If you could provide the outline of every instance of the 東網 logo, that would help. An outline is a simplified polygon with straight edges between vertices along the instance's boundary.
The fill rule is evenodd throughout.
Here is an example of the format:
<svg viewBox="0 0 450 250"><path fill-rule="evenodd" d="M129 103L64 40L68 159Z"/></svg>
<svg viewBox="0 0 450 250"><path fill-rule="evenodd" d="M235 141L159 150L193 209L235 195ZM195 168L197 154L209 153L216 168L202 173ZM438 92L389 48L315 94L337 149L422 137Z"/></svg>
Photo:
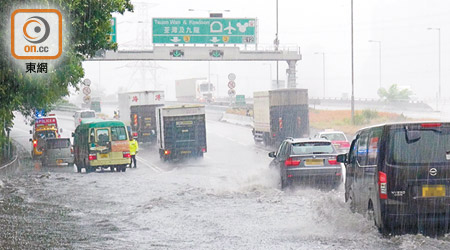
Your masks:
<svg viewBox="0 0 450 250"><path fill-rule="evenodd" d="M11 52L13 57L17 59L56 59L62 54L62 15L57 9L16 9L11 16Z"/></svg>

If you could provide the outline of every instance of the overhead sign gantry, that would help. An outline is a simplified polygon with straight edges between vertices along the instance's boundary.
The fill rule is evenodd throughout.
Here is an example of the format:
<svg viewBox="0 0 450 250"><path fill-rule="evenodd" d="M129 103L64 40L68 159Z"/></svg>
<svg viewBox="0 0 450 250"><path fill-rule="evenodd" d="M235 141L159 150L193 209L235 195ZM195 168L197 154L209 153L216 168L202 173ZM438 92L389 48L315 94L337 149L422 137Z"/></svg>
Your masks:
<svg viewBox="0 0 450 250"><path fill-rule="evenodd" d="M294 49L286 49L276 46L269 50L264 50L258 49L257 36L257 19L252 18L153 18L153 49L149 50L130 50L108 51L88 60L95 61L136 61L140 60L157 61L271 61L286 61L289 67L286 71L288 78L288 88L296 88L296 62L302 59L300 51L298 47ZM246 49L249 43L254 49Z"/></svg>

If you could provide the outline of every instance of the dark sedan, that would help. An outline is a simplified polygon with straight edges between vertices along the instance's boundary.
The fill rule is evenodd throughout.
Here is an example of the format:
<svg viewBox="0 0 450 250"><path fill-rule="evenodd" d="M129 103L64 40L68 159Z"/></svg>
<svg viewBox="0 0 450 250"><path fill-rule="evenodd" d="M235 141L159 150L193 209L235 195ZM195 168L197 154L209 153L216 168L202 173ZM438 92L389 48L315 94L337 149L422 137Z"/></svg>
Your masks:
<svg viewBox="0 0 450 250"><path fill-rule="evenodd" d="M341 164L336 161L337 153L331 142L327 140L319 138L317 139L296 139L288 138L282 142L277 152L270 152L268 156L274 158L270 165L279 168L281 179L281 187L284 188L291 184L294 180L298 180L304 183L315 185L315 184L336 187L340 185L342 181L342 171Z"/></svg>

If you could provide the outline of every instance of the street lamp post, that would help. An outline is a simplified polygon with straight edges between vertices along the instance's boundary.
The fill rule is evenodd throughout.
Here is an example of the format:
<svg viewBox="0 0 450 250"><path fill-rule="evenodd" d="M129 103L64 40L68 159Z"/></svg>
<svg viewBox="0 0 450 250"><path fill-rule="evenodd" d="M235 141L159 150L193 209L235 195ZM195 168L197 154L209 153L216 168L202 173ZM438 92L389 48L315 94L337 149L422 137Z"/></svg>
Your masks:
<svg viewBox="0 0 450 250"><path fill-rule="evenodd" d="M322 63L323 69L321 70L323 70L322 74L323 78L323 99L325 99L325 93L326 89L325 84L325 53L323 52L316 52L313 54L321 54L322 56L322 61L323 59Z"/></svg>
<svg viewBox="0 0 450 250"><path fill-rule="evenodd" d="M276 36L274 43L275 47L275 50L278 51L279 47L278 29L278 0L276 0L276 32L275 36ZM278 90L280 88L279 83L279 62L277 59L276 64L276 84Z"/></svg>
<svg viewBox="0 0 450 250"><path fill-rule="evenodd" d="M428 30L437 30L438 32L438 87L437 102L438 104L441 98L441 37L440 28L428 28Z"/></svg>
<svg viewBox="0 0 450 250"><path fill-rule="evenodd" d="M382 86L382 83L381 64L382 66L381 61L382 61L381 58L381 41L374 40L370 40L367 42L377 43L379 47L379 88L383 87Z"/></svg>
<svg viewBox="0 0 450 250"><path fill-rule="evenodd" d="M213 9L188 9L188 11L195 12L193 11L208 12L209 16L212 17L220 18L223 17L222 12L230 12L230 10L228 9L221 10ZM211 78L210 67L210 60L208 60L208 94L211 95L211 81L210 76Z"/></svg>
<svg viewBox="0 0 450 250"><path fill-rule="evenodd" d="M351 76L352 82L351 101L351 116L352 124L355 124L354 113L354 55L353 36L353 0L351 0L351 70L352 78Z"/></svg>

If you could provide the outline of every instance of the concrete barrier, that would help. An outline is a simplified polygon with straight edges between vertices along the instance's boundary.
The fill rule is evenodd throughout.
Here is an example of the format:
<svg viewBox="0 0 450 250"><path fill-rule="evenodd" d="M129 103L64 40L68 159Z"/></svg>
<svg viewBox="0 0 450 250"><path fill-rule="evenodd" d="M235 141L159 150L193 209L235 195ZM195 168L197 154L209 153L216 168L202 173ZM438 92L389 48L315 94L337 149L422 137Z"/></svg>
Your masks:
<svg viewBox="0 0 450 250"><path fill-rule="evenodd" d="M221 120L223 122L231 123L233 124L245 126L253 127L253 117L240 115L232 114L231 114L224 112L222 117Z"/></svg>

